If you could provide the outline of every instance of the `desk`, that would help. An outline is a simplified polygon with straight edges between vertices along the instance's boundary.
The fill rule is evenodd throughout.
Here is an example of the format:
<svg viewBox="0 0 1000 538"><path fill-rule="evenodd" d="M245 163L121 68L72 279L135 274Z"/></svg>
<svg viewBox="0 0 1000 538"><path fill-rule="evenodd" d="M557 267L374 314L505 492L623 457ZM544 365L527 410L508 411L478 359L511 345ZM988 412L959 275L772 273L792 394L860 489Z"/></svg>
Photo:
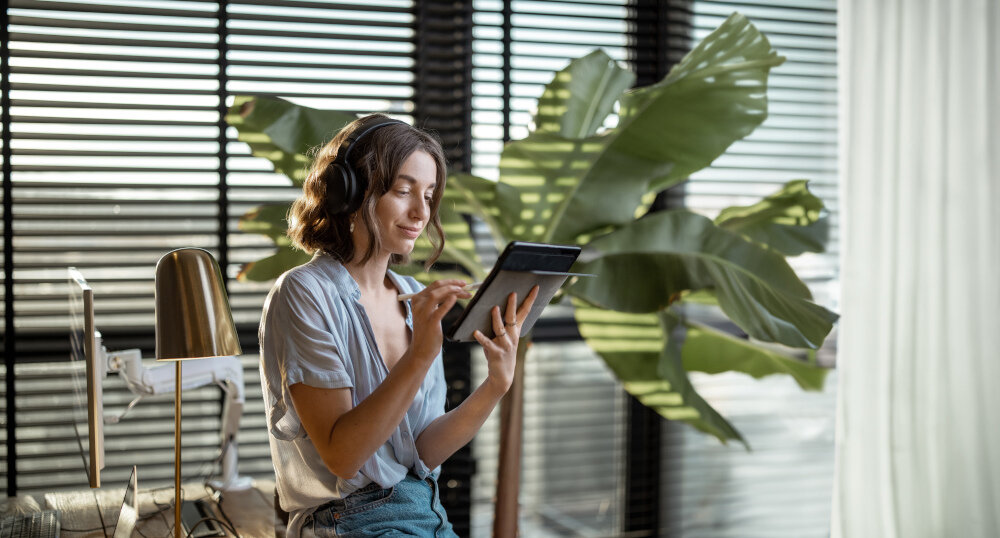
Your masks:
<svg viewBox="0 0 1000 538"><path fill-rule="evenodd" d="M45 494L45 508L61 510L62 537L70 538L104 538L97 509L99 505L110 535L119 512L125 488L101 488L96 490L86 490ZM271 538L276 536L275 530L279 529L278 538L284 537L284 526L277 521L273 507L274 493L274 481L256 480L253 488L243 491L225 493L222 499L222 507L242 538ZM168 507L174 500L173 488L143 489L140 481L139 502L140 520L137 524L134 536L153 538L172 537L173 509ZM209 493L203 484L184 484L183 489L184 500L207 498ZM218 512L214 502L210 501L213 511ZM223 516L216 514L219 519L226 521ZM94 529L88 532L80 532L87 529ZM144 517L150 514L156 514L151 517Z"/></svg>

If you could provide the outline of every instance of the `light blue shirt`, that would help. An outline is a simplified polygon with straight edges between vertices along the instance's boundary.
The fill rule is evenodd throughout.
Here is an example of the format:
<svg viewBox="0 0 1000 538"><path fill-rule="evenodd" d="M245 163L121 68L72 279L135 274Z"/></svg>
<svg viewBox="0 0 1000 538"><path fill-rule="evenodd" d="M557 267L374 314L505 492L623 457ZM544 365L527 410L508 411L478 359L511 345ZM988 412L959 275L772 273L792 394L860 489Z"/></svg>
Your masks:
<svg viewBox="0 0 1000 538"><path fill-rule="evenodd" d="M361 468L352 480L340 479L328 470L299 421L289 391L289 386L298 383L320 388L351 388L352 402L356 406L376 389L389 372L377 348L370 322L361 303L358 285L342 264L327 254L316 254L312 260L283 274L276 282L265 303L259 331L261 381L266 408L271 453L276 475L276 486L282 508L290 514L288 536L298 536L304 519L317 507L331 500L342 498L374 481L387 489L411 473L422 479L439 473L439 469L428 469L416 451L415 440L432 421L444 413L446 391L441 352L437 356L405 416L392 435ZM403 277L390 270L388 275L401 294L418 292L424 287L411 277ZM411 302L405 301L406 324L412 332Z"/></svg>

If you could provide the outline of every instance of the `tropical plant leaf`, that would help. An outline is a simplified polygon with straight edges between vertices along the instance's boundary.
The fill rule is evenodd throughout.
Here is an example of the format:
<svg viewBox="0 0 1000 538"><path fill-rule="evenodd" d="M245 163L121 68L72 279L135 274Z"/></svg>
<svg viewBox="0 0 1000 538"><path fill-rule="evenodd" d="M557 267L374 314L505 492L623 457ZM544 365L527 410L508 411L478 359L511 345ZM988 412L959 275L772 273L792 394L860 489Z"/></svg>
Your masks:
<svg viewBox="0 0 1000 538"><path fill-rule="evenodd" d="M269 238L278 246L286 246L291 244L287 234L287 222L286 217L291 203L276 203L259 206L248 211L241 217L238 223L238 228L243 232L260 234Z"/></svg>
<svg viewBox="0 0 1000 538"><path fill-rule="evenodd" d="M562 174L561 180L570 185L569 191L557 200L545 233L541 238L542 242L573 243L582 235L623 225L632 220L644 194L662 189L685 178L693 172L708 165L734 142L746 136L767 117L766 82L769 69L783 62L764 37L744 16L734 14L712 33L658 84L627 93L622 97L618 127L601 137L598 154L590 157L592 164L578 163L573 174ZM575 168L564 164L561 168L568 171Z"/></svg>
<svg viewBox="0 0 1000 538"><path fill-rule="evenodd" d="M244 265L237 277L239 281L268 281L276 278L289 269L305 263L311 259L312 255L290 246L280 246L275 254Z"/></svg>
<svg viewBox="0 0 1000 538"><path fill-rule="evenodd" d="M721 212L714 221L720 227L737 233L789 256L794 256L807 252L823 252L828 238L828 219L823 216L823 202L808 190L807 180L794 180L787 183L776 193L753 205L728 207Z"/></svg>
<svg viewBox="0 0 1000 538"><path fill-rule="evenodd" d="M624 91L633 85L636 77L632 72L619 67L616 62L601 50L597 50L570 63L568 67L557 73L554 78L546 87L538 101L534 132L551 132L570 139L582 139L596 134Z"/></svg>
<svg viewBox="0 0 1000 538"><path fill-rule="evenodd" d="M690 174L707 166L733 143L749 134L767 118L767 80L770 69L784 62L767 40L745 16L734 13L684 57L661 82L626 94L621 101L620 121L625 127L619 137L618 144L635 147L635 153L648 159L674 163L669 173L654 179L650 185L652 190L661 190L687 178Z"/></svg>
<svg viewBox="0 0 1000 538"><path fill-rule="evenodd" d="M449 176L445 197L457 213L471 215L482 219L489 227L498 250L502 250L508 239L513 237L513 230L521 215L523 205L520 192L510 185L465 173L453 173Z"/></svg>
<svg viewBox="0 0 1000 538"><path fill-rule="evenodd" d="M534 133L524 139L508 143L500 157L501 183L514 187L519 194L521 205L520 214L514 214L509 238L530 241L573 243L576 237L555 239L550 236L553 225L564 218L553 213L570 196L574 196L582 181L581 176L586 175L607 141L607 137L592 137L580 140L571 140L552 133ZM623 180L619 188L619 196L593 197L594 205L589 208L588 222L604 222L603 215L627 213L631 216L639 199L645 190L645 184L635 185ZM625 168L635 169L634 163L622 163ZM632 197L624 193L631 191Z"/></svg>
<svg viewBox="0 0 1000 538"><path fill-rule="evenodd" d="M738 235L718 228L708 218L686 211L665 211L652 214L588 244L593 259L577 264L578 271L600 275L595 278L580 279L568 289L570 293L596 305L624 312L655 312L664 309L684 291L712 288L724 313L751 337L792 347L818 348L832 328L836 315L811 301L811 294L781 255L750 242Z"/></svg>
<svg viewBox="0 0 1000 538"><path fill-rule="evenodd" d="M598 353L622 383L624 388L642 403L668 419L682 421L717 437L724 443L731 439L746 443L737 430L696 392L680 362L680 357L664 337L665 326L656 313L630 314L605 310L591 306L579 300L574 300L574 314L581 334L591 348Z"/></svg>
<svg viewBox="0 0 1000 538"><path fill-rule="evenodd" d="M330 140L343 126L357 118L349 114L330 110L317 110L274 97L259 97L237 96L224 119L238 130L238 140L248 143L254 156L266 158L273 164L276 171L289 177L295 186L302 186L311 160L308 156L310 150Z"/></svg>
<svg viewBox="0 0 1000 538"><path fill-rule="evenodd" d="M828 370L814 364L762 346L745 339L739 338L678 315L674 311L679 309L679 304L675 303L671 308L663 312L663 316L673 318L677 331L683 331L683 346L681 353L684 369L688 371L699 371L713 374L729 371L743 372L757 379L772 375L783 374L791 376L803 390L822 390Z"/></svg>

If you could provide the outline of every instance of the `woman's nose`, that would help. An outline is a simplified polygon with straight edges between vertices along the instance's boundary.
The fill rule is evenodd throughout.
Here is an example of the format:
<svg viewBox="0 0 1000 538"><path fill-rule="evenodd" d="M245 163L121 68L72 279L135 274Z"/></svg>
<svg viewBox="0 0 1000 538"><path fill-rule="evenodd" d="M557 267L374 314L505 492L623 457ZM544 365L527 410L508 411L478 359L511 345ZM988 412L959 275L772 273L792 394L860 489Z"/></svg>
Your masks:
<svg viewBox="0 0 1000 538"><path fill-rule="evenodd" d="M415 203L411 209L411 217L415 219L421 220L425 220L428 216L430 212L429 202L422 198L416 203Z"/></svg>

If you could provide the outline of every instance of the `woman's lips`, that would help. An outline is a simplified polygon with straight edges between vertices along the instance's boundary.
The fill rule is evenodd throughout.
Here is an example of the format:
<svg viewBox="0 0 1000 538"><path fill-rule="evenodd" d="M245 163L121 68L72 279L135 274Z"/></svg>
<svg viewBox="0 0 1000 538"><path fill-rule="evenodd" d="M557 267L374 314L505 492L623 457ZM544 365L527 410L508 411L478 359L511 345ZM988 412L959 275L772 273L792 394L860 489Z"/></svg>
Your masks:
<svg viewBox="0 0 1000 538"><path fill-rule="evenodd" d="M400 226L399 228L403 231L403 234L412 239L416 239L420 234L423 230L420 228L412 228L404 227Z"/></svg>

